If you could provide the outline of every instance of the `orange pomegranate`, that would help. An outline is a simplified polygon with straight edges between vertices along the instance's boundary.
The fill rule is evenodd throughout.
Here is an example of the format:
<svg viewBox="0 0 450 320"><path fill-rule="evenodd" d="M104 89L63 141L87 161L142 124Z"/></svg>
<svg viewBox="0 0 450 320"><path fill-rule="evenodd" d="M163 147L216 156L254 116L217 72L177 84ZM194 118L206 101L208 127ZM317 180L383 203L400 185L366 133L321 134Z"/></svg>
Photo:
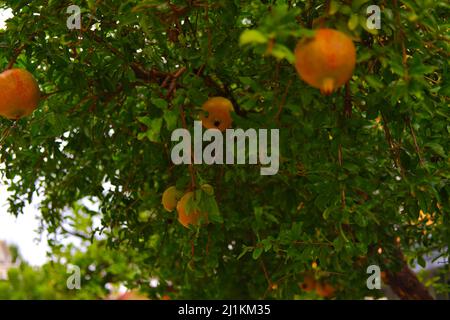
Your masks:
<svg viewBox="0 0 450 320"><path fill-rule="evenodd" d="M194 209L188 212L187 208L188 202L193 200L194 192L188 192L181 198L177 205L178 220L184 227L189 228L190 224L195 226L199 224L202 220L207 223L208 221L208 217L207 213L201 212L198 210Z"/></svg>
<svg viewBox="0 0 450 320"><path fill-rule="evenodd" d="M314 290L316 287L316 281L313 276L309 275L307 275L304 277L304 281L300 284L300 288L304 291L306 292L310 292Z"/></svg>
<svg viewBox="0 0 450 320"><path fill-rule="evenodd" d="M31 73L22 69L9 69L0 74L0 115L9 119L18 119L30 115L38 106L40 98L40 91L36 81Z"/></svg>
<svg viewBox="0 0 450 320"><path fill-rule="evenodd" d="M202 108L204 112L200 115L200 119L204 127L208 129L217 129L221 131L224 131L231 126L232 122L231 112L234 110L233 106L230 100L222 97L214 97L209 99L203 104Z"/></svg>
<svg viewBox="0 0 450 320"><path fill-rule="evenodd" d="M335 291L334 287L327 283L318 283L315 288L316 290L316 294L324 298L327 298L332 297Z"/></svg>
<svg viewBox="0 0 450 320"><path fill-rule="evenodd" d="M325 29L316 29L314 37L300 40L295 50L296 64L295 62L296 69L302 79L311 86L320 89L323 94L329 95L335 90L349 81L353 73L356 62L356 50L352 40L348 36L341 32L336 30L323 28Z"/></svg>

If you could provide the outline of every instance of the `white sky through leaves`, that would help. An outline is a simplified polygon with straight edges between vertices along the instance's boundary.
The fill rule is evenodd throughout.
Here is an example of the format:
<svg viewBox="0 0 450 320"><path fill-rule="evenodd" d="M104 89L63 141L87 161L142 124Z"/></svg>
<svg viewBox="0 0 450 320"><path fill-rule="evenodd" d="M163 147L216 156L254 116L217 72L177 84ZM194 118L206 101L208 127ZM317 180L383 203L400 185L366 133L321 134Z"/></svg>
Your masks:
<svg viewBox="0 0 450 320"><path fill-rule="evenodd" d="M36 230L38 229L39 223L38 219L39 213L36 203L33 203L25 208L24 213L17 218L7 212L8 207L7 200L8 195L7 186L0 183L0 240L5 240L9 243L18 245L22 256L27 261L33 265L41 265L46 262L46 252L48 249L45 237L39 242L40 237ZM6 29L5 20L12 17L12 12L9 10L0 9L0 29ZM0 170L2 169L0 165Z"/></svg>

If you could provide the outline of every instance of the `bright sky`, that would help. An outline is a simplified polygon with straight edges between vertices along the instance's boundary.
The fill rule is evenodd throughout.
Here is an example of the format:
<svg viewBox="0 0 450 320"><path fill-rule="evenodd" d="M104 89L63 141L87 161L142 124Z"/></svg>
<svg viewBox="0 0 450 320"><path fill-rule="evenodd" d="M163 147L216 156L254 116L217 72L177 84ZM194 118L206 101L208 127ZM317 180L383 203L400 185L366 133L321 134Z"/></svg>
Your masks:
<svg viewBox="0 0 450 320"><path fill-rule="evenodd" d="M22 255L27 261L33 265L40 265L46 262L46 252L48 248L45 236L41 238L37 231L39 224L38 218L40 214L37 208L38 199L35 199L32 204L26 207L23 215L21 215L17 218L7 212L8 205L6 200L8 196L7 186L0 184L0 240L5 240L9 243L13 243L19 246ZM11 10L6 10L0 9L0 29L5 29L5 20L13 16L12 15Z"/></svg>
<svg viewBox="0 0 450 320"><path fill-rule="evenodd" d="M46 252L48 248L45 236L41 238L37 231L39 224L38 218L40 214L35 201L24 209L24 214L18 216L17 218L13 215L7 212L8 205L6 200L7 198L7 187L3 185L0 185L0 240L5 240L9 243L18 245L21 253L25 260L34 265L40 265L46 262Z"/></svg>
<svg viewBox="0 0 450 320"><path fill-rule="evenodd" d="M5 24L4 21L9 18L12 17L12 10L10 9L6 10L2 9L0 9L0 29L1 29L5 28Z"/></svg>

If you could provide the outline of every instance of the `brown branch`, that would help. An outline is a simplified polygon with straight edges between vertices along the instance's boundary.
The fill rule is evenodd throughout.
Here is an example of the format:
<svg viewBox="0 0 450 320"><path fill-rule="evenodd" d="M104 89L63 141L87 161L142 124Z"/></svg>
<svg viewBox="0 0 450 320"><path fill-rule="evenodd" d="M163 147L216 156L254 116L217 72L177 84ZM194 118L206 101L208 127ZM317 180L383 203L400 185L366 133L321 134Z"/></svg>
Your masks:
<svg viewBox="0 0 450 320"><path fill-rule="evenodd" d="M24 44L19 47L15 49L13 55L6 68L5 71L13 68L14 64L16 63L18 58L22 51L26 48L26 44Z"/></svg>
<svg viewBox="0 0 450 320"><path fill-rule="evenodd" d="M263 299L265 299L265 298L272 288L272 282L269 275L267 271L267 269L263 260L261 258L261 265L264 275L265 278L268 284L268 286L263 296Z"/></svg>
<svg viewBox="0 0 450 320"><path fill-rule="evenodd" d="M261 260L261 264L264 274L265 278L269 285L271 285L272 281L271 283L270 277L267 271L267 269L263 260L261 258L260 262Z"/></svg>
<svg viewBox="0 0 450 320"><path fill-rule="evenodd" d="M14 120L14 121L9 127L5 128L0 137L0 148L2 147L3 143L6 139L17 126L18 120Z"/></svg>
<svg viewBox="0 0 450 320"><path fill-rule="evenodd" d="M352 100L350 86L349 82L348 81L345 85L344 107L344 116L349 119L352 115Z"/></svg>
<svg viewBox="0 0 450 320"><path fill-rule="evenodd" d="M169 83L170 79L171 79L171 75L167 75L160 87L163 89L164 88L166 88Z"/></svg>
<svg viewBox="0 0 450 320"><path fill-rule="evenodd" d="M193 240L190 241L191 247L191 257L194 258L195 254L195 244ZM192 259L191 262L194 262Z"/></svg>
<svg viewBox="0 0 450 320"><path fill-rule="evenodd" d="M73 231L69 230L68 230L61 225L60 224L60 228L61 228L63 232L68 234L88 241L91 240L91 237L78 231L74 230Z"/></svg>
<svg viewBox="0 0 450 320"><path fill-rule="evenodd" d="M338 150L338 162L340 167L344 166L343 165L343 157L342 148L342 144L339 143Z"/></svg>
<svg viewBox="0 0 450 320"><path fill-rule="evenodd" d="M387 140L390 151L394 162L396 167L401 170L400 171L402 176L404 177L404 169L402 166L399 153L398 154L398 149L393 139L389 128L387 119L384 114L385 113L381 111L381 115L383 120L383 128L385 135L386 140Z"/></svg>
<svg viewBox="0 0 450 320"><path fill-rule="evenodd" d="M192 149L191 152L191 156L190 154L191 162L189 165L189 171L191 178L191 188L193 191L196 187L195 171L194 164L194 157L192 154ZM187 130L188 127L187 126L186 118L184 108L184 107L181 103L180 108L180 115L182 123L183 128Z"/></svg>
<svg viewBox="0 0 450 320"><path fill-rule="evenodd" d="M331 0L327 0L325 4L325 14L326 16L330 15L331 4Z"/></svg>
<svg viewBox="0 0 450 320"><path fill-rule="evenodd" d="M136 78L137 78L146 82L150 82L157 83L161 85L165 82L164 81L170 74L154 69L147 70L143 68L139 63L133 62L130 66L135 74Z"/></svg>
<svg viewBox="0 0 450 320"><path fill-rule="evenodd" d="M343 144L339 143L338 148L338 162L340 167L342 168L343 164L343 160L342 145ZM345 186L342 186L341 189L341 204L343 210L346 206L346 199Z"/></svg>
<svg viewBox="0 0 450 320"><path fill-rule="evenodd" d="M69 114L73 113L76 109L82 105L80 104L82 104L88 100L91 99L95 98L96 97L92 95L88 95L88 96L83 97L77 104L68 111Z"/></svg>
<svg viewBox="0 0 450 320"><path fill-rule="evenodd" d="M434 300L424 285L420 282L415 274L410 270L400 249L398 248L396 252L397 260L401 263L401 270L396 272L388 270L386 272L386 281L387 283L398 297L403 300Z"/></svg>
<svg viewBox="0 0 450 320"><path fill-rule="evenodd" d="M180 76L185 72L186 72L187 68L185 67L181 67L175 74L171 75L172 80L170 84L168 92L166 96L167 99L170 98L176 89L177 81Z"/></svg>
<svg viewBox="0 0 450 320"><path fill-rule="evenodd" d="M52 96L53 95L66 91L68 90L57 90L52 92L46 93L41 95L41 100L45 100Z"/></svg>
<svg viewBox="0 0 450 320"><path fill-rule="evenodd" d="M279 123L280 118L282 111L283 108L286 103L288 92L293 81L290 79L287 85L281 101L276 115L275 118L277 123Z"/></svg>

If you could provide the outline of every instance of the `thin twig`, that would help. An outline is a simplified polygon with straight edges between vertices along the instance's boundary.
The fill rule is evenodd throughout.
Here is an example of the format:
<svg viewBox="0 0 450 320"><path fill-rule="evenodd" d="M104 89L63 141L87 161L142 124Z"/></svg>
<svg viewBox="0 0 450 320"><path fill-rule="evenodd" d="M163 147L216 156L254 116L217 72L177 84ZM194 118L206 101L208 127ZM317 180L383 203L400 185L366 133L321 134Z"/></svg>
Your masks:
<svg viewBox="0 0 450 320"><path fill-rule="evenodd" d="M0 147L2 147L3 143L10 134L13 129L17 127L18 120L16 120L10 125L12 126L7 127L2 133L0 137Z"/></svg>
<svg viewBox="0 0 450 320"><path fill-rule="evenodd" d="M9 62L5 70L5 71L13 68L13 67L22 51L26 48L26 44L24 44L14 50L14 52L13 56Z"/></svg>
<svg viewBox="0 0 450 320"><path fill-rule="evenodd" d="M194 163L194 157L191 152L190 156L191 160L189 166L189 171L191 178L191 188L193 191L196 187L195 170L193 163ZM180 115L182 123L183 128L187 130L187 125L185 113L184 108L184 107L181 103L180 108Z"/></svg>
<svg viewBox="0 0 450 320"><path fill-rule="evenodd" d="M288 92L293 81L290 79L287 85L281 101L279 105L279 107L277 113L275 117L277 123L279 123L280 118L282 111L283 108L286 103Z"/></svg>
<svg viewBox="0 0 450 320"><path fill-rule="evenodd" d="M265 292L263 296L263 299L265 299L269 291L271 290L272 286L272 282L266 268L264 261L261 258L261 264L264 274L266 280L268 284L268 287Z"/></svg>
<svg viewBox="0 0 450 320"><path fill-rule="evenodd" d="M88 241L90 241L92 237L75 230L69 230L65 228L61 225L60 224L60 228L61 228L63 232L68 234L82 239Z"/></svg>
<svg viewBox="0 0 450 320"><path fill-rule="evenodd" d="M166 96L167 99L171 97L171 95L175 92L178 79L187 69L186 67L182 67L173 75L172 76L172 80L170 84L168 92Z"/></svg>
<svg viewBox="0 0 450 320"><path fill-rule="evenodd" d="M384 113L385 112L380 111L383 121L383 128L385 135L386 140L387 140L390 151L395 165L398 169L400 169L401 174L404 178L404 170L401 163L397 148L395 143L390 132L387 119Z"/></svg>
<svg viewBox="0 0 450 320"><path fill-rule="evenodd" d="M309 245L326 246L333 246L333 244L332 243L322 242L314 242L298 241L294 241L291 243L298 245Z"/></svg>
<svg viewBox="0 0 450 320"><path fill-rule="evenodd" d="M405 120L408 127L410 131L411 135L413 139L415 149L417 154L419 158L419 162L421 166L422 167L423 167L425 163L424 162L419 145L418 144L416 136L414 130L413 126L412 128L411 119L408 117L406 117Z"/></svg>
<svg viewBox="0 0 450 320"><path fill-rule="evenodd" d="M352 114L352 100L350 86L349 82L348 81L345 85L345 89L344 106L344 116L349 119L351 118Z"/></svg>
<svg viewBox="0 0 450 320"><path fill-rule="evenodd" d="M404 69L404 77L405 81L409 81L409 76L407 60L407 52L405 42L405 37L406 39L405 33L401 24L400 9L399 5L397 0L393 0L394 9L396 22L399 32L399 37L401 45L402 53L402 62Z"/></svg>

